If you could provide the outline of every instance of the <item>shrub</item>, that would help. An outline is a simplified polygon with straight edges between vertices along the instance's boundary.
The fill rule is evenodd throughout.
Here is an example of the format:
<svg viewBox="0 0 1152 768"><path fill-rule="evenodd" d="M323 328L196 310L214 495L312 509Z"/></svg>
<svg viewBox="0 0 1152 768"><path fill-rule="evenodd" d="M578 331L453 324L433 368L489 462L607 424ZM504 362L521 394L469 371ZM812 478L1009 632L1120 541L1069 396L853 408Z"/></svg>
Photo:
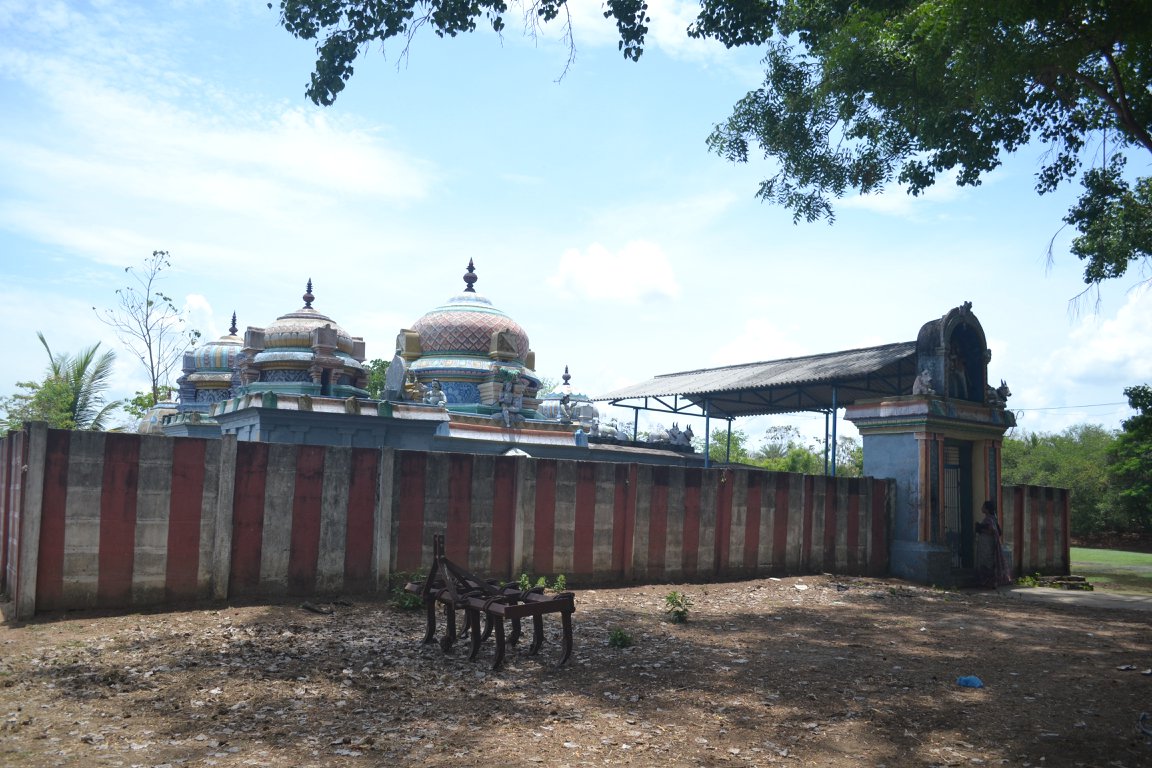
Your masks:
<svg viewBox="0 0 1152 768"><path fill-rule="evenodd" d="M616 648L627 648L632 646L634 642L632 637L624 630L617 628L611 631L609 638L609 646Z"/></svg>
<svg viewBox="0 0 1152 768"><path fill-rule="evenodd" d="M671 591L665 598L665 611L669 616L672 623L687 623L689 610L693 602L687 594L676 591Z"/></svg>

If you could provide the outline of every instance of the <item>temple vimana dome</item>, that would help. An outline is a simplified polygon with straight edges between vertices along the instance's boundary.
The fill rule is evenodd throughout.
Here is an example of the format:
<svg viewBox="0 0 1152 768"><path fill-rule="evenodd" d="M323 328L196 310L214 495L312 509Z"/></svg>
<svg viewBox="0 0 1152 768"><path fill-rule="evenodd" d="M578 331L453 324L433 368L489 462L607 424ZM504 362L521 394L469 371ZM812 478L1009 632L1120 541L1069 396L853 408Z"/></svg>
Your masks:
<svg viewBox="0 0 1152 768"><path fill-rule="evenodd" d="M452 409L494 413L500 407L502 394L520 398L520 413L527 415L534 411L540 379L534 370L535 354L530 348L528 335L522 326L474 288L478 278L471 259L465 274L463 290L419 318L410 329L402 329L397 338L397 352L411 374L425 387L437 380L447 398L447 404Z"/></svg>
<svg viewBox="0 0 1152 768"><path fill-rule="evenodd" d="M197 348L184 352L183 375L177 379L178 391L180 403L189 409L207 412L212 403L232 398L235 373L237 369L237 359L242 347L242 341L237 335L237 317L234 311L228 334Z"/></svg>
<svg viewBox="0 0 1152 768"><path fill-rule="evenodd" d="M313 307L312 281L309 279L303 299L305 306L279 317L265 328L250 327L245 331L243 347L237 361L239 385L238 393L246 394L258 392L287 392L329 397L367 397L367 375L364 369L365 345L362 337L353 337L331 318Z"/></svg>

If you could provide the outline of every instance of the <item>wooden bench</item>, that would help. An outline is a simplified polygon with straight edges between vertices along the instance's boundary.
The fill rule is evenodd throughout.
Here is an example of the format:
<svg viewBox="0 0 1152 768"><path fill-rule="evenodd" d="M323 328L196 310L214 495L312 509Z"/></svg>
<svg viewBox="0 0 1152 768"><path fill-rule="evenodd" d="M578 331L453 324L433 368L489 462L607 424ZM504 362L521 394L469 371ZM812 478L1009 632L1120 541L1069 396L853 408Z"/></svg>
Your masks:
<svg viewBox="0 0 1152 768"><path fill-rule="evenodd" d="M465 623L458 637L470 635L470 660L476 660L482 642L494 633L496 646L492 669L499 669L504 659L506 644L516 644L521 636L521 620L532 618L533 636L528 655L535 655L544 643L544 614L560 613L562 627L562 654L559 665L566 663L572 652L572 614L575 609L574 593L566 592L548 595L541 586L524 591L518 584L478 578L451 562L444 554L444 536L433 536L433 563L424 582L408 582L404 591L420 596L425 604L427 620L424 644L436 642L436 604L444 606L445 631L438 644L446 654L457 640L456 611L464 611ZM512 632L506 637L504 623L506 619L512 621Z"/></svg>

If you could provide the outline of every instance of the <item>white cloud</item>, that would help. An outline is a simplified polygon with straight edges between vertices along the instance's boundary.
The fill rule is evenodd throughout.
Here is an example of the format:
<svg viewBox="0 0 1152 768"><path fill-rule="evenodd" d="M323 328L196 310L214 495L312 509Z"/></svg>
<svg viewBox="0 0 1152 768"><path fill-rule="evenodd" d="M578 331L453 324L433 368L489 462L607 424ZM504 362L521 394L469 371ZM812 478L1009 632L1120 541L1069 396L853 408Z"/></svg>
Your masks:
<svg viewBox="0 0 1152 768"><path fill-rule="evenodd" d="M649 40L654 43L671 56L691 61L699 61L732 58L729 50L720 41L689 38L687 32L689 25L694 22L700 10L700 4L696 2L684 2L680 0L649 0L650 29L648 35Z"/></svg>
<svg viewBox="0 0 1152 768"><path fill-rule="evenodd" d="M281 253L284 268L294 269L292 249L310 256L330 250L378 249L380 220L428 196L439 175L432 164L392 147L376 125L340 114L223 94L194 77L172 69L161 38L179 31L154 29L132 18L131 35L123 35L125 9L112 3L82 19L59 4L15 20L5 32L9 40L25 40L22 30L53 29L59 48L37 50L33 34L24 48L14 45L0 52L0 83L16 95L23 121L0 121L0 228L99 262L120 265L157 247L195 256L202 266L253 268L252 254Z"/></svg>
<svg viewBox="0 0 1152 768"><path fill-rule="evenodd" d="M634 303L647 299L658 298L677 299L680 295L681 289L668 259L659 245L648 241L639 240L630 242L614 252L599 243L594 243L582 250L573 248L563 252L555 271L547 280L547 284L558 291L592 302L619 302Z"/></svg>
<svg viewBox="0 0 1152 768"><path fill-rule="evenodd" d="M1138 288L1130 292L1126 301L1111 318L1097 316L1083 317L1071 331L1068 344L1055 352L1049 360L1050 370L1079 384L1093 384L1116 382L1125 386L1152 380L1152 289Z"/></svg>
<svg viewBox="0 0 1152 768"><path fill-rule="evenodd" d="M1058 432L1072 425L1088 422L1114 427L1130 413L1122 394L1125 387L1152 381L1152 290L1138 289L1129 293L1124 304L1111 317L1095 315L1079 318L1063 343L1043 356L1033 357L1027 354L1012 363L1007 376L1014 392L1008 407L1020 407L1019 427L1031 432ZM1007 356L997 355L993 363L1009 360Z"/></svg>

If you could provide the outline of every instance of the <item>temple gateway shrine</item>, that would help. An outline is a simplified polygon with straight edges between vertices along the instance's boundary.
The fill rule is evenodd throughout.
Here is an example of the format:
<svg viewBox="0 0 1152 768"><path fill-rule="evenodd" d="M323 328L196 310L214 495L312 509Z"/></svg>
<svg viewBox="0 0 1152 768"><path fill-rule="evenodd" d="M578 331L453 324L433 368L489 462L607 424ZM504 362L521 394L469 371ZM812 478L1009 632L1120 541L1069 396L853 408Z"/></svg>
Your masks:
<svg viewBox="0 0 1152 768"><path fill-rule="evenodd" d="M398 332L382 397L368 396L365 343L318 309L310 280L301 306L263 327L250 326L238 337L235 314L228 335L185 354L178 403L168 405L159 429L166 435L208 437L235 435L240 441L406 449L707 467L711 422L755 415L813 411L825 414L827 441L834 446L840 410L862 435L866 476L895 479L895 499L890 500L890 573L922 583L962 584L974 565L974 511L988 498L1000 505L1001 442L1015 418L1006 408L1008 386L993 387L987 371L991 357L981 325L967 302L921 326L916 340L834 353L667 374L593 398L573 391L567 367L556 391L544 392L526 329L474 288L479 278L469 261L463 289ZM705 452L692 450L689 431L665 434L652 443L636 441L640 410L705 419ZM634 409L632 430L600 424L596 401ZM835 475L834 451L826 472Z"/></svg>
<svg viewBox="0 0 1152 768"><path fill-rule="evenodd" d="M865 476L895 479L890 528L890 575L924 583L946 585L967 583L975 563L975 514L985 500L993 500L1001 510L1001 448L1004 432L1015 424L1014 414L1005 407L1010 393L1005 382L993 388L987 370L992 355L970 301L921 326L916 340L847 351L662 375L596 398L623 407L726 420L756 415L809 411L825 414L826 444L835 445L839 409L862 435ZM835 455L829 451L828 474L835 474Z"/></svg>

